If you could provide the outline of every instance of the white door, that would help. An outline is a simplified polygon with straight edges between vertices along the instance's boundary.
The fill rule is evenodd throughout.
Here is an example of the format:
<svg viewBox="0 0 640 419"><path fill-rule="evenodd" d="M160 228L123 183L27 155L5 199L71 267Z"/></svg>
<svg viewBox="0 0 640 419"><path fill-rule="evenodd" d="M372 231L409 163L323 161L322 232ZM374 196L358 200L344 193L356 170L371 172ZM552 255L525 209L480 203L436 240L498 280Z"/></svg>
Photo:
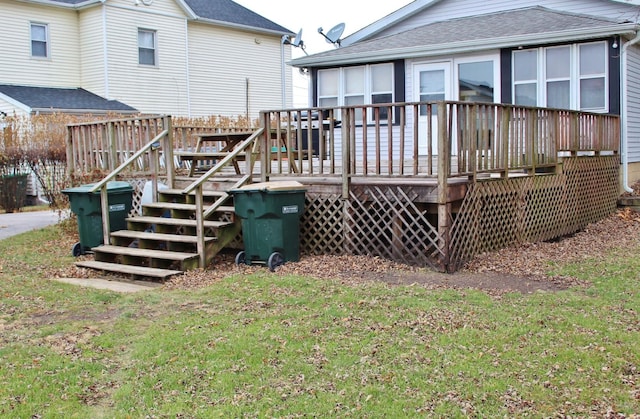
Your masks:
<svg viewBox="0 0 640 419"><path fill-rule="evenodd" d="M452 66L452 62L442 62L440 63L420 64L414 65L414 96L416 101L430 101L452 100L452 85L451 80ZM437 118L437 106L432 104L430 113L427 106L423 105L419 109L418 133L419 137L418 146L418 151L420 155L427 155L429 141L431 142L433 155L437 154L438 135Z"/></svg>

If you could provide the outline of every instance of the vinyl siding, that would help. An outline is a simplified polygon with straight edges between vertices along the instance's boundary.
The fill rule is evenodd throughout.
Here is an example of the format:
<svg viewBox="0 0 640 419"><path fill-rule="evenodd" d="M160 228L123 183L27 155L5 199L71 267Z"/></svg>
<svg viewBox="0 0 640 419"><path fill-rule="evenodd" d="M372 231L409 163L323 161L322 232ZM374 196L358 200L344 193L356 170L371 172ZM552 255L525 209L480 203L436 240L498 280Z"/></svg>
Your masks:
<svg viewBox="0 0 640 419"><path fill-rule="evenodd" d="M166 113L176 115L186 115L188 111L187 74L185 44L185 18L147 13L147 9L125 9L107 6L106 13L108 57L109 99L119 100L145 113ZM157 66L138 65L138 27L157 31Z"/></svg>
<svg viewBox="0 0 640 419"><path fill-rule="evenodd" d="M13 116L14 114L19 117L28 116L28 113L24 111L24 109L16 107L13 103L8 102L1 97L0 98L0 111L5 113L9 116ZM2 120L0 116L0 125Z"/></svg>
<svg viewBox="0 0 640 419"><path fill-rule="evenodd" d="M2 30L3 38L0 44L0 82L7 84L60 87L77 87L80 83L80 57L78 41L78 19L77 12L44 6L36 6L11 0L0 0L0 26ZM30 30L30 22L35 22L48 24L50 57L46 59L39 59L31 58Z"/></svg>
<svg viewBox="0 0 640 419"><path fill-rule="evenodd" d="M103 6L100 6L81 11L79 15L80 40L80 49L82 58L81 67L81 83L82 87L96 94L104 97L108 97L107 86L105 79L105 53L103 39L103 21L102 16Z"/></svg>
<svg viewBox="0 0 640 419"><path fill-rule="evenodd" d="M628 49L627 100L627 130L628 150L628 162L640 162L640 46L636 45Z"/></svg>
<svg viewBox="0 0 640 419"><path fill-rule="evenodd" d="M375 36L376 37L398 33L434 22L470 16L499 12L512 9L518 9L536 6L542 6L554 10L585 14L619 20L627 19L638 22L639 7L605 0L494 0L490 1L482 0L444 0L408 19L390 28Z"/></svg>
<svg viewBox="0 0 640 419"><path fill-rule="evenodd" d="M192 109L192 116L220 115L227 116L245 115L247 107L252 118L256 118L261 110L276 109L282 108L281 73L281 50L280 37L261 35L196 23L189 25L189 61ZM290 106L292 84L291 69L286 66L287 105ZM285 62L289 60L291 52L290 47L285 47Z"/></svg>

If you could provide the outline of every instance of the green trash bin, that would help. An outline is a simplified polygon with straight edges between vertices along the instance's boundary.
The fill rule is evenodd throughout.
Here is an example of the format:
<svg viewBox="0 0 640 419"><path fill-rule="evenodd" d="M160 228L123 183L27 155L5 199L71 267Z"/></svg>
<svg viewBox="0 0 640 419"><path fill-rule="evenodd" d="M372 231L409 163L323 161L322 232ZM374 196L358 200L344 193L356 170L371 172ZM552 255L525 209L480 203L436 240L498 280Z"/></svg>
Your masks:
<svg viewBox="0 0 640 419"><path fill-rule="evenodd" d="M78 219L78 229L80 241L73 246L72 255L77 256L84 254L94 247L100 246L104 240L100 190L93 192L89 192L95 184L88 184L77 187L65 189L61 192L69 197L71 209ZM127 225L126 220L132 208L132 202L133 188L129 183L121 181L107 182L107 192L109 208L109 226L111 232L126 229Z"/></svg>
<svg viewBox="0 0 640 419"><path fill-rule="evenodd" d="M304 210L306 188L298 182L266 182L247 185L230 191L234 199L235 213L242 219L242 233L245 250L238 253L235 260L237 264L245 264L250 265L254 263L266 264L272 271L278 266L288 261L298 261L300 250L300 218Z"/></svg>

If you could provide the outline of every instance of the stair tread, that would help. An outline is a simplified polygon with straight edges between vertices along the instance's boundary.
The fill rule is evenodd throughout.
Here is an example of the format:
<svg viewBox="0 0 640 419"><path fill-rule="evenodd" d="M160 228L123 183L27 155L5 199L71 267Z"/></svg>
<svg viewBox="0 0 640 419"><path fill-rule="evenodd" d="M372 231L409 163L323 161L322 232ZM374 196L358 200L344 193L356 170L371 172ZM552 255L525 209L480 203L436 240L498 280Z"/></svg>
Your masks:
<svg viewBox="0 0 640 419"><path fill-rule="evenodd" d="M175 203L171 202L154 202L150 203L143 204L143 208L165 209L186 210L196 210L196 204Z"/></svg>
<svg viewBox="0 0 640 419"><path fill-rule="evenodd" d="M197 253L180 252L160 250L135 248L131 247L125 247L110 245L104 245L97 247L91 249L95 253L104 253L142 257L170 260L183 261L193 258L198 257Z"/></svg>
<svg viewBox="0 0 640 419"><path fill-rule="evenodd" d="M179 151L175 151L174 155L185 159L194 158L202 159L213 158L211 159L218 158L223 158L228 156L230 152L208 152L204 151L197 152ZM247 153L241 152L236 155L236 158L241 157L245 157Z"/></svg>
<svg viewBox="0 0 640 419"><path fill-rule="evenodd" d="M186 243L197 243L197 236L173 234L147 232L128 230L119 230L121 231L112 232L111 237L123 237L136 239L151 240ZM205 241L214 241L218 238L212 237L205 237Z"/></svg>
<svg viewBox="0 0 640 419"><path fill-rule="evenodd" d="M176 195L194 195L195 191L188 194L183 194L182 189L163 189L159 191L159 194ZM228 195L226 191L221 191L209 190L205 189L201 192L203 192L203 196L211 197L214 196L223 196Z"/></svg>
<svg viewBox="0 0 640 419"><path fill-rule="evenodd" d="M189 219L167 218L163 217L141 216L134 217L125 219L129 222L134 222L152 224L158 224L178 226L183 226L196 227L197 221L195 220ZM231 225L234 223L222 221L204 220L204 226L207 227L217 228Z"/></svg>
<svg viewBox="0 0 640 419"><path fill-rule="evenodd" d="M147 207L157 209L163 209L186 210L191 210L195 211L197 205L193 204L176 203L166 202L157 202L153 203L148 203L143 205L143 207ZM221 206L216 210L219 211L230 212L234 212L234 206Z"/></svg>
<svg viewBox="0 0 640 419"><path fill-rule="evenodd" d="M158 268L143 267L131 265L127 265L95 261L79 261L75 263L76 266L113 272L159 278L166 278L175 275L183 274L183 271Z"/></svg>

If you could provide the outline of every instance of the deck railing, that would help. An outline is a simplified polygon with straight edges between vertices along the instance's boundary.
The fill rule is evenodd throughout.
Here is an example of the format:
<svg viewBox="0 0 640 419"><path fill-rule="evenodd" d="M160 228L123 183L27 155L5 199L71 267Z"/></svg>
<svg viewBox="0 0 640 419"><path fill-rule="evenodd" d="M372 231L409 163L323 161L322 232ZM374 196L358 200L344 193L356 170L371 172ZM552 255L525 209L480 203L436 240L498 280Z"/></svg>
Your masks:
<svg viewBox="0 0 640 419"><path fill-rule="evenodd" d="M67 152L68 172L75 172L87 173L98 171L110 172L120 165L166 128L166 116L139 116L130 118L94 121L69 125L67 139ZM246 131L246 128L216 128L204 125L171 125L171 131L175 150L189 151L195 149L198 134L214 132L232 132L238 130ZM145 173L151 171L151 163L149 153L141 155L133 164L128 167L129 171ZM165 174L167 165L162 165Z"/></svg>
<svg viewBox="0 0 640 419"><path fill-rule="evenodd" d="M265 154L263 162L263 176L297 174L307 176L388 176L434 177L444 169L446 177L465 176L475 177L481 174L494 173L505 176L526 171L553 170L565 155L619 153L619 117L610 115L496 104L449 102L432 103L402 103L344 107L334 109L314 108L265 112L262 117L263 125L270 128L271 134L266 131L263 137Z"/></svg>

